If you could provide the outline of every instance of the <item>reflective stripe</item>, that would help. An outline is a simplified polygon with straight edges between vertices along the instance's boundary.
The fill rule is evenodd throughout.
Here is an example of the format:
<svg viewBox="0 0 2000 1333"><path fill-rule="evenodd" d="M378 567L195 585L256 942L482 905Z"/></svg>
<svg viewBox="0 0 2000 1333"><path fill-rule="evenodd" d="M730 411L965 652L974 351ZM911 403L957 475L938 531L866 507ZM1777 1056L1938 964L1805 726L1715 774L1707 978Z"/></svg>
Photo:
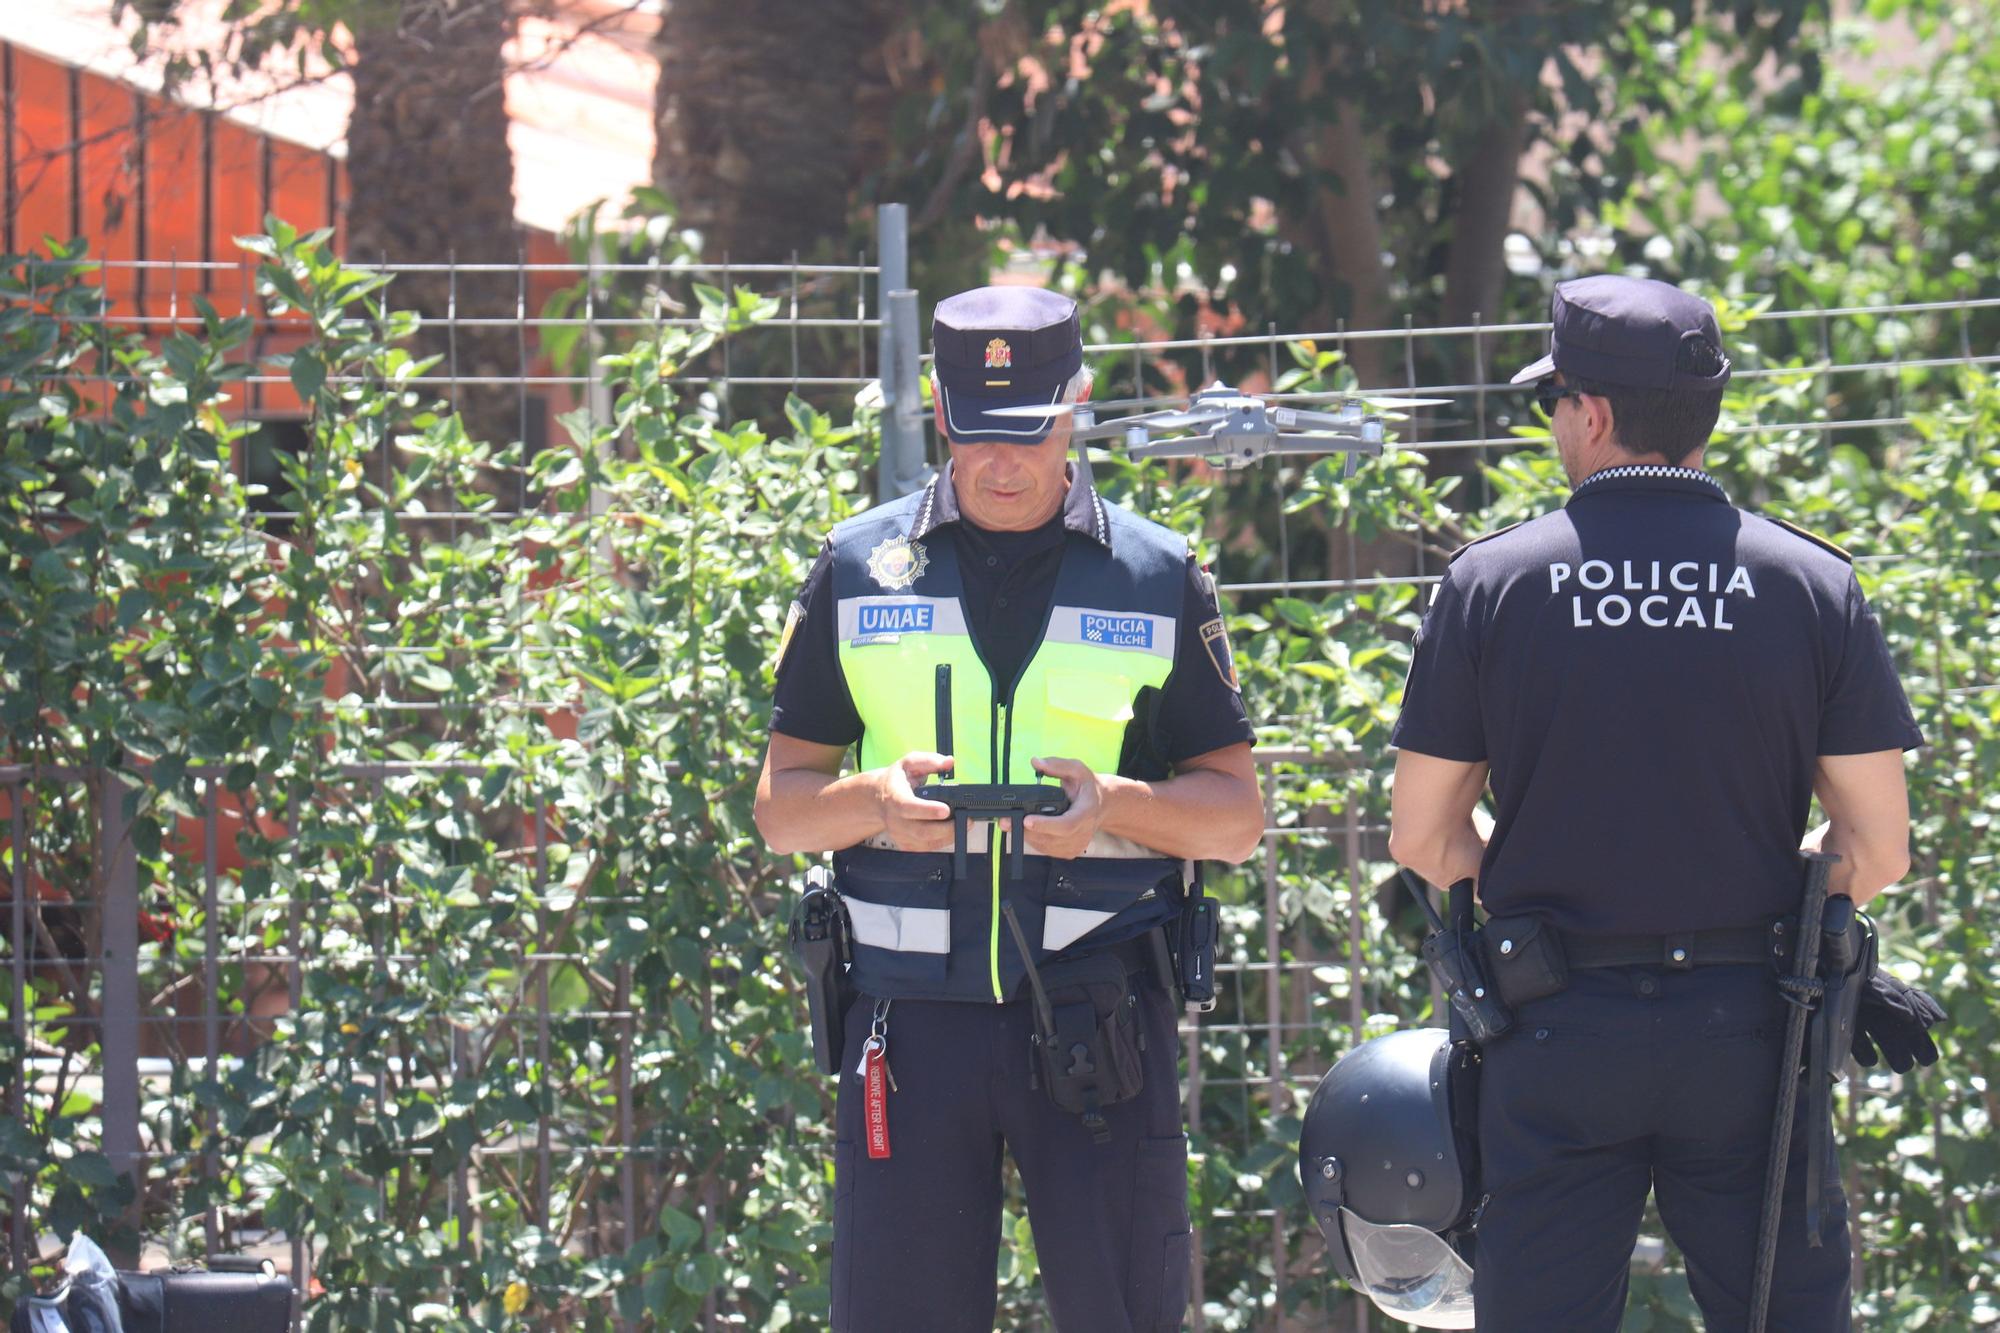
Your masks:
<svg viewBox="0 0 2000 1333"><path fill-rule="evenodd" d="M995 1003L1003 1003L1006 997L1002 987L999 968L1000 924L1002 903L1001 872L1007 833L1003 828L996 843L994 852L989 858L991 869L992 891L989 952L991 989ZM1004 732L1005 706L999 709Z"/></svg>
<svg viewBox="0 0 2000 1333"><path fill-rule="evenodd" d="M839 599L837 603L838 638L845 642L868 636L918 632L965 636L968 632L962 607L957 597L934 597L875 595Z"/></svg>
<svg viewBox="0 0 2000 1333"><path fill-rule="evenodd" d="M847 894L844 898L856 943L899 952L946 954L950 953L950 913L949 909L902 907L868 902Z"/></svg>
<svg viewBox="0 0 2000 1333"><path fill-rule="evenodd" d="M1099 830L1077 859L1174 859L1122 836ZM991 840L992 821L973 821L968 827L968 852L976 854L986 852ZM861 844L871 849L893 851L902 851L886 833L871 836ZM1037 854L1031 844L1026 850L1030 856Z"/></svg>
<svg viewBox="0 0 2000 1333"><path fill-rule="evenodd" d="M1145 653L1171 662L1175 658L1176 617L1133 612L1058 605L1052 608L1045 642Z"/></svg>
<svg viewBox="0 0 2000 1333"><path fill-rule="evenodd" d="M1054 906L1045 908L1042 948L1049 952L1060 951L1118 915L1112 912Z"/></svg>

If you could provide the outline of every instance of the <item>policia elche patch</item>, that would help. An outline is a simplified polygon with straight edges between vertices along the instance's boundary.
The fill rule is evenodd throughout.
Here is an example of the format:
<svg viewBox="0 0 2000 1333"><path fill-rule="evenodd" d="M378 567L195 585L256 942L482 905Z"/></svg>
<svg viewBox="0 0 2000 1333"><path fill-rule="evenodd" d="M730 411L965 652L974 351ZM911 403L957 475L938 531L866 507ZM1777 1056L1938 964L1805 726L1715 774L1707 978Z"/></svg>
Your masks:
<svg viewBox="0 0 2000 1333"><path fill-rule="evenodd" d="M1755 599L1756 593L1747 567L1698 561L1647 560L1614 562L1592 559L1575 566L1558 560L1547 565L1551 597L1570 592L1573 628L1640 626L1656 628L1732 631L1745 601Z"/></svg>

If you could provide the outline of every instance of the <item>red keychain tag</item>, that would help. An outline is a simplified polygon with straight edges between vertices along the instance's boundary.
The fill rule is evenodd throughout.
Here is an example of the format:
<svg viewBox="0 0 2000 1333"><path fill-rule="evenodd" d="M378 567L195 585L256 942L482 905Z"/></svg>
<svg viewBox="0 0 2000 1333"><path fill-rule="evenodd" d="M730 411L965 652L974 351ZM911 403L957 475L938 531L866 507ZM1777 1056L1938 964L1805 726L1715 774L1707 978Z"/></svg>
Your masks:
<svg viewBox="0 0 2000 1333"><path fill-rule="evenodd" d="M862 1066L864 1085L864 1113L868 1154L871 1159L887 1159L891 1154L887 1117L887 1101L890 1081L888 1076L886 1056L886 1042L872 1036L865 1045Z"/></svg>

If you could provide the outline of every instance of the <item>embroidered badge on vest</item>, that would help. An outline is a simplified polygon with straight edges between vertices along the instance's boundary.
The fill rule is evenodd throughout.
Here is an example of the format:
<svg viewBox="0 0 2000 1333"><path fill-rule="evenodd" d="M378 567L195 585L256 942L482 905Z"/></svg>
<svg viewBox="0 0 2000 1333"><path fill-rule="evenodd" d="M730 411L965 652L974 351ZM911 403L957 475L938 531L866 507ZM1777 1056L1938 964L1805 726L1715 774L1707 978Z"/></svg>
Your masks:
<svg viewBox="0 0 2000 1333"><path fill-rule="evenodd" d="M874 580L889 591L908 590L928 568L928 556L922 545L902 536L890 536L876 546L868 557L868 570Z"/></svg>
<svg viewBox="0 0 2000 1333"><path fill-rule="evenodd" d="M985 368L1011 368L1011 347L1005 340L996 337L987 344L985 351Z"/></svg>
<svg viewBox="0 0 2000 1333"><path fill-rule="evenodd" d="M1219 617L1210 620L1202 625L1200 634L1209 658L1225 684L1233 691L1240 691L1240 686L1224 622Z"/></svg>

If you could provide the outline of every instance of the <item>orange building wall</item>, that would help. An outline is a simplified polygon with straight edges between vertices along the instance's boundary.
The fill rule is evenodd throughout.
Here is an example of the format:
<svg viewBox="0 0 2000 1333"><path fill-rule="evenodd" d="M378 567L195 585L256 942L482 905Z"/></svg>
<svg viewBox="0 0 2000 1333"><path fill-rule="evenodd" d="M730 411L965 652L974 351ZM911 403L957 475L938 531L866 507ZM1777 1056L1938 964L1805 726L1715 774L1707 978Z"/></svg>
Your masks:
<svg viewBox="0 0 2000 1333"><path fill-rule="evenodd" d="M157 333L197 318L192 297L202 293L225 315L246 309L261 316L254 289L254 260L235 245L234 237L259 231L272 212L303 231L332 226L336 249L344 238L348 184L344 165L333 155L259 133L219 115L165 101L94 73L61 64L22 48L0 42L0 135L4 135L6 215L0 240L8 254L42 249L46 241L86 236L93 256L113 263L103 273L113 322L135 323ZM245 409L258 419L297 416L302 408L288 383L251 385ZM530 272L527 301L531 314L574 278L564 273ZM568 258L554 236L530 230L525 249L530 264L557 264ZM265 355L287 349L287 320L260 317L258 351ZM547 394L551 415L574 406L574 397L560 389ZM436 261L443 256L390 256L394 260ZM116 267L138 259L167 267ZM549 373L538 356L529 373Z"/></svg>

